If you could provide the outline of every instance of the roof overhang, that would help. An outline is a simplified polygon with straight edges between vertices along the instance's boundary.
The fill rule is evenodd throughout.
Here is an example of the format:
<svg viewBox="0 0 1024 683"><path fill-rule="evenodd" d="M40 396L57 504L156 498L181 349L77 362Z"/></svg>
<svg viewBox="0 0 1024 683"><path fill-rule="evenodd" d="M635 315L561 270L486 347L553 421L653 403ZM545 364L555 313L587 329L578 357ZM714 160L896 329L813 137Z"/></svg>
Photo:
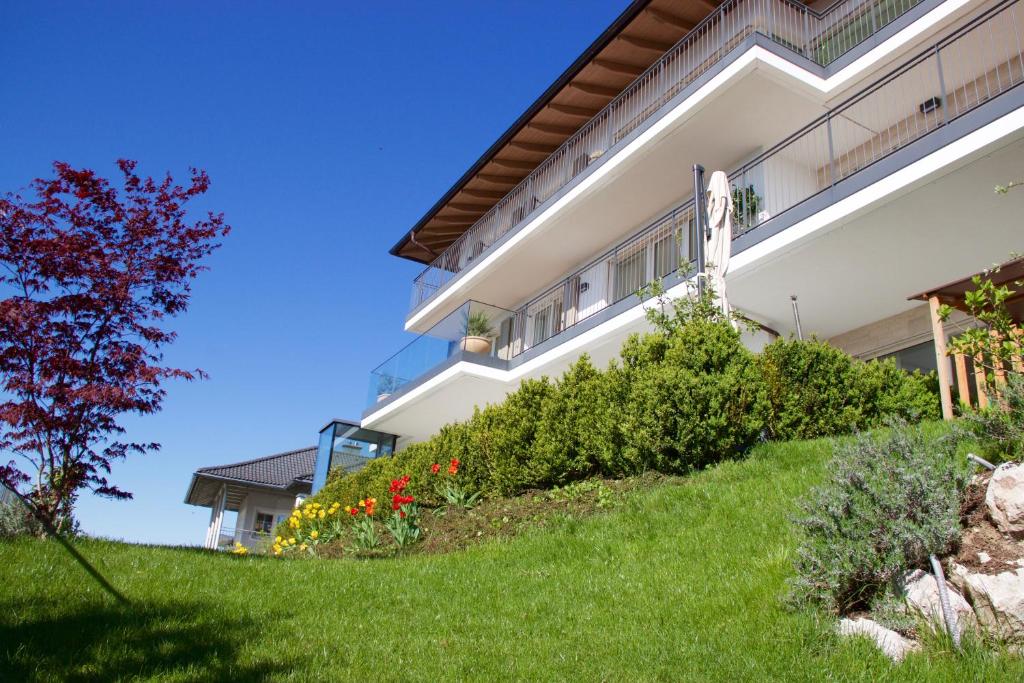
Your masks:
<svg viewBox="0 0 1024 683"><path fill-rule="evenodd" d="M205 507L210 507L214 504L214 500L221 487L226 485L238 489L276 493L284 495L307 494L311 492L312 481L293 480L288 486L277 486L248 480L196 472L192 476L184 501L187 504Z"/></svg>
<svg viewBox="0 0 1024 683"><path fill-rule="evenodd" d="M551 154L720 4L720 0L634 0L616 20L553 83L390 250L390 254L429 264Z"/></svg>
<svg viewBox="0 0 1024 683"><path fill-rule="evenodd" d="M987 277L997 286L1008 285L1013 290L1015 282L1024 281L1024 257L1018 257L987 270L976 273L908 297L908 300L919 300L926 301L935 296L940 302L969 314L970 312L965 303L965 292L977 289L972 279L976 276ZM1024 288L1017 288L1005 303L1015 321L1019 323L1024 317Z"/></svg>

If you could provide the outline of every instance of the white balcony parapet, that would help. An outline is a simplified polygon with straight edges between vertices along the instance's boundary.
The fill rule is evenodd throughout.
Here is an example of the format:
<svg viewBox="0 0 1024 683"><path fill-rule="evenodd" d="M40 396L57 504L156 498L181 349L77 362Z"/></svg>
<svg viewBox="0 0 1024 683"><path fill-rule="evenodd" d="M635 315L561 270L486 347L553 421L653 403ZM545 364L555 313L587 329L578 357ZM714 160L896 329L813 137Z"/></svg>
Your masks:
<svg viewBox="0 0 1024 683"><path fill-rule="evenodd" d="M1024 27L1024 0L1004 0L921 52L749 162L729 173L734 200L734 239L745 236L761 226L782 219L784 215L886 157L939 130L1024 82L1024 54L1020 38ZM650 281L674 275L692 262L696 227L693 198L689 198L627 239L576 270L513 312L471 300L372 371L369 406L385 400L404 385L440 366L465 348L468 322L473 315L485 315L492 329L485 352L470 358L483 362L507 362L630 296Z"/></svg>
<svg viewBox="0 0 1024 683"><path fill-rule="evenodd" d="M533 215L533 211L642 124L683 89L714 66L745 39L756 32L822 66L826 66L918 4L923 0L840 0L820 13L792 0L727 0L678 42L534 170L431 263L414 279L411 307L415 311L476 260L501 237Z"/></svg>

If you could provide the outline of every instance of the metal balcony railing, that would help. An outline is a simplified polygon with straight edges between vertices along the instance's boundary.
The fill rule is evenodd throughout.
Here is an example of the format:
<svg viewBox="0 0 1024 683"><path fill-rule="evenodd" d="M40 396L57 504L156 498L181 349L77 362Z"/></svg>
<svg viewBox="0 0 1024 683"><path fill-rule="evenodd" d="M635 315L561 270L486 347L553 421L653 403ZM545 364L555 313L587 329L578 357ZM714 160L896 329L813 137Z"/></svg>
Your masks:
<svg viewBox="0 0 1024 683"><path fill-rule="evenodd" d="M494 242L533 215L535 209L646 120L683 89L715 65L748 36L758 33L821 65L827 65L918 4L922 0L841 0L820 13L792 0L727 0L660 58L582 128L573 135L431 263L414 279L411 306L414 310L487 251Z"/></svg>
<svg viewBox="0 0 1024 683"><path fill-rule="evenodd" d="M774 146L729 174L734 202L733 218L734 238L751 232L766 222L779 217L893 153L938 130L1024 82L1024 0L1004 0ZM485 317L491 330L484 354L507 361L628 297L650 281L671 275L693 261L696 236L694 201L692 197L514 311L470 301L375 369L371 375L370 406L454 355L457 350L465 350L466 325L472 316Z"/></svg>

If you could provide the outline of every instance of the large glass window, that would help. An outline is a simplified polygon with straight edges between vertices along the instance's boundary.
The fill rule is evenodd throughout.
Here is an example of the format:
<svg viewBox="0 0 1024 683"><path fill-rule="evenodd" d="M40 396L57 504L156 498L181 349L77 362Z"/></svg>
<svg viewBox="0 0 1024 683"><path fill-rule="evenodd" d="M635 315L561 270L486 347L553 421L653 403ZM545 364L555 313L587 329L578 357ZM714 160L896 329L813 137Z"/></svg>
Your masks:
<svg viewBox="0 0 1024 683"><path fill-rule="evenodd" d="M353 472L359 470L371 459L384 456L390 456L394 451L396 439L394 435L362 428L358 424L339 420L331 423L321 431L312 489L315 494L326 482L329 474L332 470L342 469L346 472Z"/></svg>

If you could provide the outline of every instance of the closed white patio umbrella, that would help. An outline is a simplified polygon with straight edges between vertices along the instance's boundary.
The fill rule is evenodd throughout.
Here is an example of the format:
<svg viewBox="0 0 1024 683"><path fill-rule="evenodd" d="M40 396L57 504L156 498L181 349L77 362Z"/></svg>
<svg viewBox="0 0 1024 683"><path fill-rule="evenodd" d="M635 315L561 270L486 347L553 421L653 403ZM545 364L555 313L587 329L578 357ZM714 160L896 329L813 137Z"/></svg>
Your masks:
<svg viewBox="0 0 1024 683"><path fill-rule="evenodd" d="M728 178L723 171L715 171L711 176L707 191L707 216L710 232L705 251L705 263L708 280L714 289L723 312L728 316L731 310L728 301L725 278L728 269L731 250L733 201Z"/></svg>

